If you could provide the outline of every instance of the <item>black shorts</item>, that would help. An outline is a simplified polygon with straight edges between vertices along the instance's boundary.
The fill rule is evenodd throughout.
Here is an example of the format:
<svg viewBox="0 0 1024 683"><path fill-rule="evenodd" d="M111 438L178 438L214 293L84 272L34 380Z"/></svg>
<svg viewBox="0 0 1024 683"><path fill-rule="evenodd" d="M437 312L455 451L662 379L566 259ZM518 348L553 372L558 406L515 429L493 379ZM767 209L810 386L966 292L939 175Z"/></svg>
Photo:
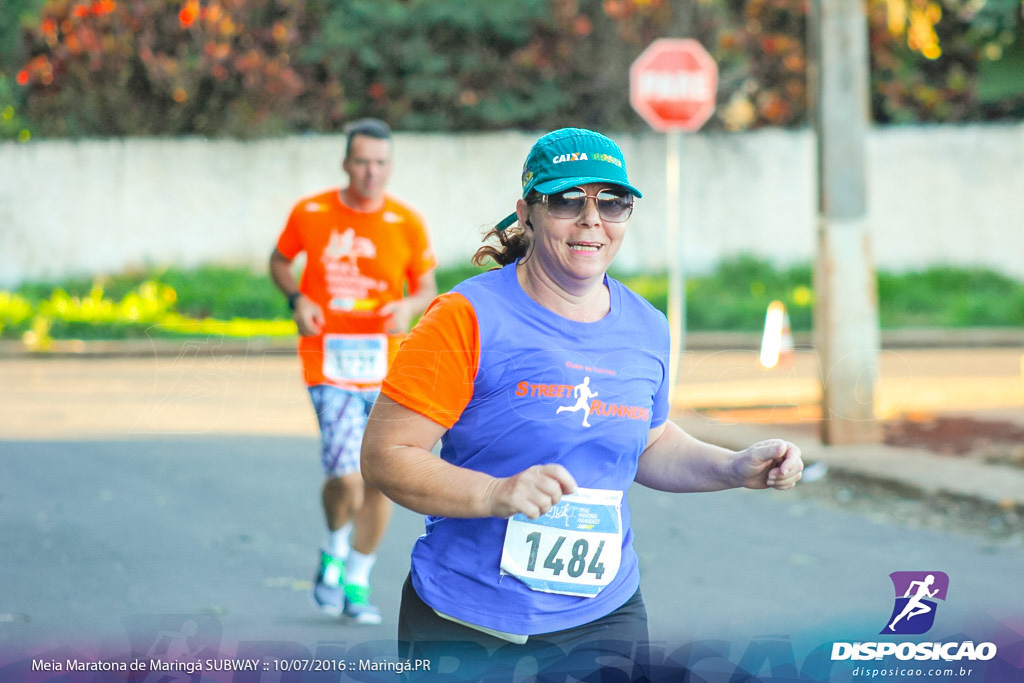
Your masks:
<svg viewBox="0 0 1024 683"><path fill-rule="evenodd" d="M575 679L590 681L637 681L646 679L649 640L646 609L639 589L625 604L601 618L574 628L543 634L531 635L525 644L514 644L441 617L419 597L412 585L411 578L407 578L403 587L398 627L399 652L410 661L426 660L435 674L442 668L451 675L451 680L487 680L489 676L506 677L512 672L537 671L537 681L563 681Z"/></svg>

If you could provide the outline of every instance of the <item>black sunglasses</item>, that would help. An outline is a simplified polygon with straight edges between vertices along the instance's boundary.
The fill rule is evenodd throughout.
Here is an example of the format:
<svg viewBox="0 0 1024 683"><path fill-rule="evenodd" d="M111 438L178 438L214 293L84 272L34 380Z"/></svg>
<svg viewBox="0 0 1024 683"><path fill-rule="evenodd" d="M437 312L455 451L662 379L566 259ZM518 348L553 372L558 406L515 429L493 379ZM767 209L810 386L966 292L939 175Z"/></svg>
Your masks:
<svg viewBox="0 0 1024 683"><path fill-rule="evenodd" d="M541 195L540 202L546 206L549 213L556 218L568 219L575 218L581 215L588 199L594 199L601 219L605 221L614 223L626 221L632 213L634 202L634 197L630 192L608 188L599 190L596 195L589 195L581 188L575 187L560 192L548 195Z"/></svg>

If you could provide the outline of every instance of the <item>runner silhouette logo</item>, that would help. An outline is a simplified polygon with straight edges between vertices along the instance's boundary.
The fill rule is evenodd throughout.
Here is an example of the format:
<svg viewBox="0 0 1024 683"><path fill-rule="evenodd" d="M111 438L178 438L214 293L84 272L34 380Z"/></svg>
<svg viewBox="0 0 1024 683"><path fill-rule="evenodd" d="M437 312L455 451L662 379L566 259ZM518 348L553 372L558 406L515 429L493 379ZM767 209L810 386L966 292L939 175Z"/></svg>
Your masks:
<svg viewBox="0 0 1024 683"><path fill-rule="evenodd" d="M937 608L937 600L945 601L949 583L949 578L945 573L936 571L919 572L903 571L889 574L895 589L895 603L891 616L881 634L901 634L905 635L924 634L933 626Z"/></svg>

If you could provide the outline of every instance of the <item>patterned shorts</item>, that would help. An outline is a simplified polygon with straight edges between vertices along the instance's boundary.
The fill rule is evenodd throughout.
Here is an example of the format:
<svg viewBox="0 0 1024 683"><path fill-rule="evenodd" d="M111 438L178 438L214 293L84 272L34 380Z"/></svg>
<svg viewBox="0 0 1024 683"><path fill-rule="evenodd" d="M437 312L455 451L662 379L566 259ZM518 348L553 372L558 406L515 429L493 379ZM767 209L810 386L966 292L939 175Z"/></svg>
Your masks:
<svg viewBox="0 0 1024 683"><path fill-rule="evenodd" d="M317 417L321 434L321 459L325 476L336 477L359 471L361 442L369 413L379 393L375 390L358 392L345 390L329 385L317 385L308 388Z"/></svg>

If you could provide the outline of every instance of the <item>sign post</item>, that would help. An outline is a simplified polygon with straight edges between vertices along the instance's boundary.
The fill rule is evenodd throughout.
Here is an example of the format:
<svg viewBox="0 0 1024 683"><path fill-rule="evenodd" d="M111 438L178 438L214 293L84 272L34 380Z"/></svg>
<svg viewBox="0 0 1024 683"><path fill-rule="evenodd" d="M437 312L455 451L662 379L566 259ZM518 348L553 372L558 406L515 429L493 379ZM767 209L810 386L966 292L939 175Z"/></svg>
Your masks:
<svg viewBox="0 0 1024 683"><path fill-rule="evenodd" d="M680 131L695 132L709 119L715 109L718 75L717 65L702 45L693 39L659 39L651 43L633 62L630 69L630 102L635 111L657 131L666 133L666 191L667 245L669 260L668 318L672 343L669 372L671 401L677 379L680 355L685 345L685 285L679 223L680 208L681 138Z"/></svg>

